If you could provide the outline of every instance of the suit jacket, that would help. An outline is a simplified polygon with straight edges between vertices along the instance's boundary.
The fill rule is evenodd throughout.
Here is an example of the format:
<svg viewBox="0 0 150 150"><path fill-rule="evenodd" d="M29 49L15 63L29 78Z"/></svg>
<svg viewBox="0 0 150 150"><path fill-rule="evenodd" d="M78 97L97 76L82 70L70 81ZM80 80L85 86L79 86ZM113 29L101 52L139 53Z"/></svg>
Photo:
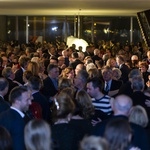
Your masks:
<svg viewBox="0 0 150 150"><path fill-rule="evenodd" d="M17 111L14 110L10 108L6 111L0 114L0 125L6 128L9 132L12 138L13 144L13 150L25 150L24 139L24 130L25 124L24 120Z"/></svg>
<svg viewBox="0 0 150 150"><path fill-rule="evenodd" d="M127 82L121 86L119 90L118 95L124 94L130 97L131 97L131 96L133 93L133 91L131 87L131 82L129 81Z"/></svg>
<svg viewBox="0 0 150 150"><path fill-rule="evenodd" d="M33 96L33 100L31 101L39 103L42 109L42 113L43 119L47 120L45 121L50 121L50 109L48 101L45 96L40 93L41 92L37 92L32 95Z"/></svg>
<svg viewBox="0 0 150 150"><path fill-rule="evenodd" d="M50 97L52 97L57 94L58 91L55 87L50 77L48 76L47 78L43 80L43 88L41 90L42 94L49 100Z"/></svg>
<svg viewBox="0 0 150 150"><path fill-rule="evenodd" d="M15 74L15 80L22 84L23 85L24 84L23 77L23 70L21 68L17 70Z"/></svg>
<svg viewBox="0 0 150 150"><path fill-rule="evenodd" d="M77 59L68 66L72 67L75 71L76 66L79 64L83 64L83 62L78 59Z"/></svg>
<svg viewBox="0 0 150 150"><path fill-rule="evenodd" d="M120 69L122 73L120 80L122 80L125 84L128 80L128 75L130 71L130 70L127 65L123 64L122 64L120 68Z"/></svg>
<svg viewBox="0 0 150 150"><path fill-rule="evenodd" d="M10 108L9 103L7 103L0 95L0 114L6 110Z"/></svg>
<svg viewBox="0 0 150 150"><path fill-rule="evenodd" d="M104 89L104 94L110 95L110 96L114 96L119 92L119 90L122 85L122 81L113 80L112 78L112 80L109 91L105 91ZM111 95L110 94L112 92L115 91L117 92L113 92L115 93ZM118 90L118 92L116 91Z"/></svg>
<svg viewBox="0 0 150 150"><path fill-rule="evenodd" d="M9 82L9 86L8 91L6 95L4 97L6 101L9 101L9 94L12 89L17 86L18 86L18 84L13 82L13 80L9 79L6 80Z"/></svg>

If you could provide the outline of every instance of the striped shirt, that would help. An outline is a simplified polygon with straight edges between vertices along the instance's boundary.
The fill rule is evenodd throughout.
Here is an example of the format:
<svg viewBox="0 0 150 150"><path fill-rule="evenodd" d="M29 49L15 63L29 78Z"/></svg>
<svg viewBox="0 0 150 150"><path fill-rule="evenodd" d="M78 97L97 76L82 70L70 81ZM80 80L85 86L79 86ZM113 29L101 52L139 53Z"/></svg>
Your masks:
<svg viewBox="0 0 150 150"><path fill-rule="evenodd" d="M102 98L98 99L92 99L92 104L94 105L95 109L96 110L100 110L107 114L108 115L110 115L112 113L112 109L110 104L110 100L113 98L107 95L104 95Z"/></svg>

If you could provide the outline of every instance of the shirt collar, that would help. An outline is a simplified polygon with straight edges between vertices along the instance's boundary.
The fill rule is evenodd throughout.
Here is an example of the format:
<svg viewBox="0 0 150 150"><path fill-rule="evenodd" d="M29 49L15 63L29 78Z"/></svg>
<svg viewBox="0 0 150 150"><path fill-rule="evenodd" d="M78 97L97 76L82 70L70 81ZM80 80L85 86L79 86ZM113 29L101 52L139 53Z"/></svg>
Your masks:
<svg viewBox="0 0 150 150"><path fill-rule="evenodd" d="M24 73L26 71L22 66L21 68Z"/></svg>
<svg viewBox="0 0 150 150"><path fill-rule="evenodd" d="M22 118L26 115L25 114L19 110L12 106L10 108L18 112Z"/></svg>
<svg viewBox="0 0 150 150"><path fill-rule="evenodd" d="M1 94L0 97L2 97L4 100L4 98Z"/></svg>

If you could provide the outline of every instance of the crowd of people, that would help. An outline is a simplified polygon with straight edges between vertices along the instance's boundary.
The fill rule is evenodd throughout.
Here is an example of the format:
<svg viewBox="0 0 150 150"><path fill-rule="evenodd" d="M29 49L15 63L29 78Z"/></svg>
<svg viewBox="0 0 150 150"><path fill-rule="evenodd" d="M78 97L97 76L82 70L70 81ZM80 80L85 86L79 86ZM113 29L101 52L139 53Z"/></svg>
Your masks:
<svg viewBox="0 0 150 150"><path fill-rule="evenodd" d="M54 44L44 42L44 44L38 43L34 43L27 45L23 44L19 46L7 43L1 44L0 53L0 149L7 150L97 150L150 150L150 126L149 122L150 116L150 51L148 47L144 46L140 43L134 46L125 45L120 47L119 43L116 44L112 41L108 42L100 41L96 46L92 43L88 45L83 53L81 45L78 49L75 44L68 48L65 42Z"/></svg>

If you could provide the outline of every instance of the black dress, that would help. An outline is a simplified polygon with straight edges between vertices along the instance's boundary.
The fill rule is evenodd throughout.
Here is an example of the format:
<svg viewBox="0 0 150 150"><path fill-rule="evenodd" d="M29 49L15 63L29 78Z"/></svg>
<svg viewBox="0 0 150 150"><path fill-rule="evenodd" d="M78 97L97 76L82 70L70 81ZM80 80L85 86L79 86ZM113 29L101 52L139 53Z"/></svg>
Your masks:
<svg viewBox="0 0 150 150"><path fill-rule="evenodd" d="M92 126L91 122L89 120L83 119L70 119L72 120L68 123L77 130L75 131L78 131L78 134L79 140L82 140L85 135L90 135L93 127Z"/></svg>
<svg viewBox="0 0 150 150"><path fill-rule="evenodd" d="M55 124L51 127L52 131L52 139L54 146L54 150L76 150L78 149L78 145L79 141L78 131L76 131L76 129L69 124L67 123L63 123L59 124Z"/></svg>

